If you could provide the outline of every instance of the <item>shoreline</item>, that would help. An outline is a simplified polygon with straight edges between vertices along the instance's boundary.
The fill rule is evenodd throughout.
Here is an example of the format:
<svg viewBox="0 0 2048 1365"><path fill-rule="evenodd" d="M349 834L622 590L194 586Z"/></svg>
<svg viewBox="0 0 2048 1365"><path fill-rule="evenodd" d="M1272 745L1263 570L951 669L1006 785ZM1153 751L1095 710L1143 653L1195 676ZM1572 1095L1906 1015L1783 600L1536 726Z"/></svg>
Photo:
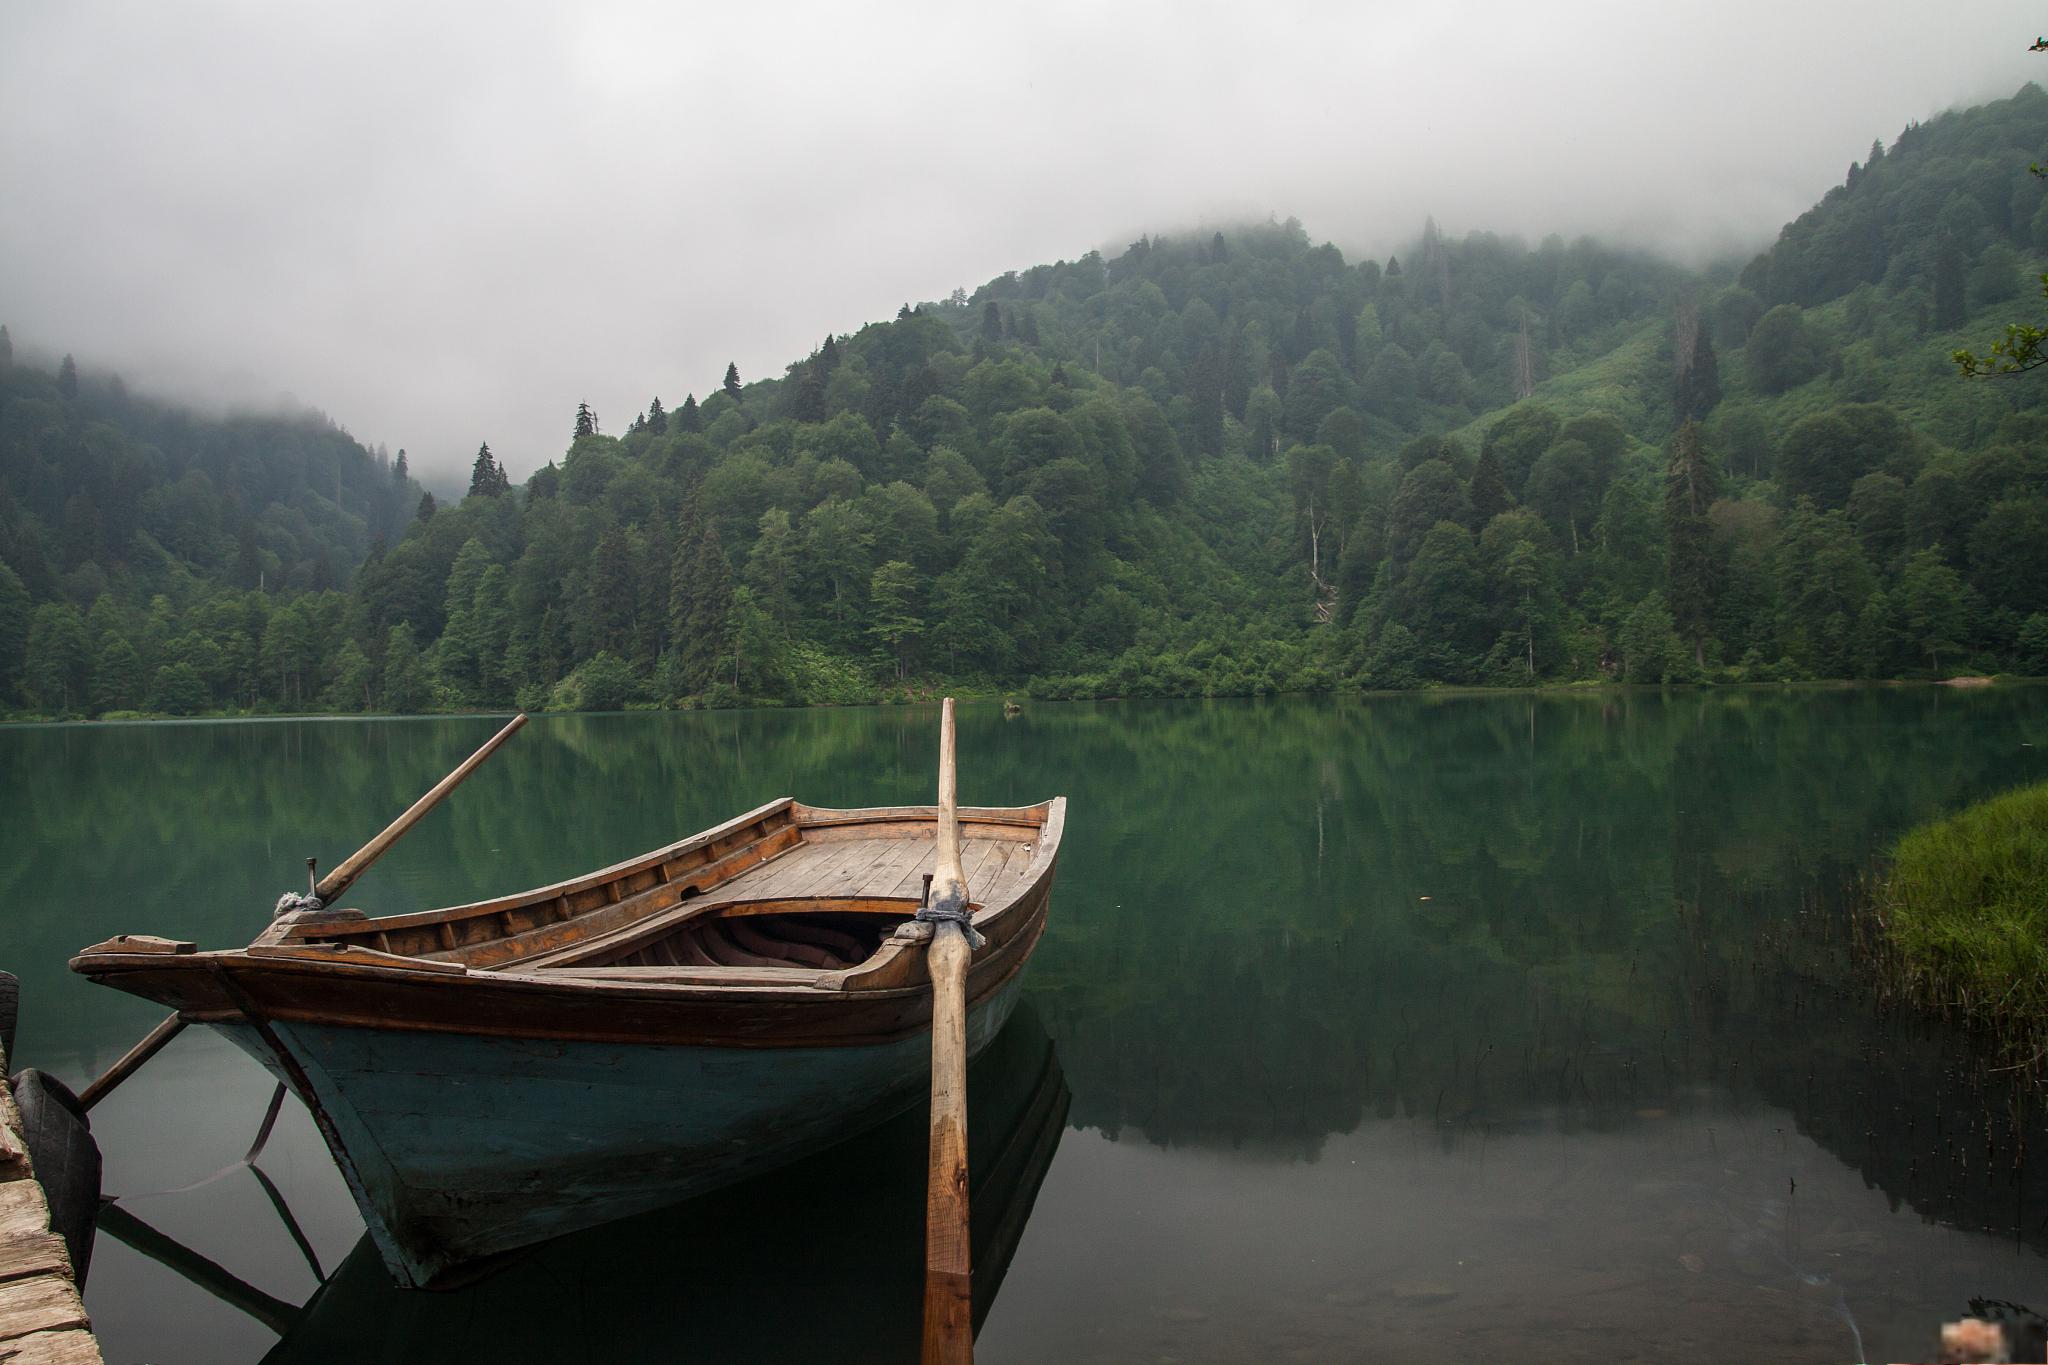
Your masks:
<svg viewBox="0 0 2048 1365"><path fill-rule="evenodd" d="M1583 696L1780 691L1851 691L1869 689L1946 688L1961 691L2037 685L2048 677L2002 674L1916 679L1820 679L1744 682L1632 683L1580 680L1524 686L1445 684L1408 689L1350 689L1233 693L1189 693L1046 698L1022 689L980 691L954 685L934 690L931 699L882 696L860 702L812 702L797 704L757 701L717 706L636 705L610 711L542 710L527 713L538 716L653 714L708 712L844 710L864 708L936 706L939 689L951 692L967 704L1022 701L1037 704L1328 698ZM187 715L126 711L106 716L55 716L33 713L0 715L0 729L69 726L109 726L317 720L416 720L513 715L519 708L507 705L415 712L313 710L297 711L211 711Z"/></svg>

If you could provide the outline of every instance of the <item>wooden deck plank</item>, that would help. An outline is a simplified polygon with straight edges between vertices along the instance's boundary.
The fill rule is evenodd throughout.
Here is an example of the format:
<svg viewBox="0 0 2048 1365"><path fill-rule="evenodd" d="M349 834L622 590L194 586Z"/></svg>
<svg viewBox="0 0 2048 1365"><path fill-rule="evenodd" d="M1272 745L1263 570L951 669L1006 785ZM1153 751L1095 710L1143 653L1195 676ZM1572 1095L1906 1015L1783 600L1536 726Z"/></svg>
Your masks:
<svg viewBox="0 0 2048 1365"><path fill-rule="evenodd" d="M731 901L791 895L789 888L805 881L815 872L817 860L830 854L836 846L806 842L785 853L772 862L721 885L708 894L720 901Z"/></svg>
<svg viewBox="0 0 2048 1365"><path fill-rule="evenodd" d="M12 1353L0 1357L9 1365L103 1365L103 1358L96 1341L87 1329L77 1328L57 1331L38 1331L6 1342L3 1351Z"/></svg>
<svg viewBox="0 0 2048 1365"><path fill-rule="evenodd" d="M969 880L971 901L986 903L992 899L992 893L1012 859L1015 846L1005 841L990 841L995 845L989 857Z"/></svg>
<svg viewBox="0 0 2048 1365"><path fill-rule="evenodd" d="M884 841L850 841L823 845L823 854L810 866L808 877L777 893L782 896L817 897L844 894L844 889L854 884L849 879L887 853Z"/></svg>
<svg viewBox="0 0 2048 1365"><path fill-rule="evenodd" d="M0 1139L0 1360L15 1365L99 1365L102 1356L88 1330L89 1320L73 1282L69 1253L61 1237L51 1233L46 1199L32 1172L21 1116L8 1085L6 1058L0 1054Z"/></svg>
<svg viewBox="0 0 2048 1365"><path fill-rule="evenodd" d="M886 841L879 857L868 864L844 888L844 894L869 898L886 896L907 871L923 866L929 861L933 848L932 841L912 838Z"/></svg>
<svg viewBox="0 0 2048 1365"><path fill-rule="evenodd" d="M66 1246L61 1237L47 1231L0 1240L0 1282L51 1274L70 1276L71 1267Z"/></svg>
<svg viewBox="0 0 2048 1365"><path fill-rule="evenodd" d="M0 1343L8 1343L32 1333L88 1327L90 1321L69 1278L56 1275L42 1275L26 1279L0 1283Z"/></svg>

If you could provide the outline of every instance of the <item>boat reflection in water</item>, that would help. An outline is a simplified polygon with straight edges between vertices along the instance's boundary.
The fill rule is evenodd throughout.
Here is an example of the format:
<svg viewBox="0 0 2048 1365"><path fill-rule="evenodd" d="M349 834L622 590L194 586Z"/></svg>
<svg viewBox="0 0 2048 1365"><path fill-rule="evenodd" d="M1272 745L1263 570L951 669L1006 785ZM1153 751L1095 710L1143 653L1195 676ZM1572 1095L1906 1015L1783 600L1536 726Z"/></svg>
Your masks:
<svg viewBox="0 0 2048 1365"><path fill-rule="evenodd" d="M368 1235L294 1316L256 1312L226 1285L210 1285L164 1246L138 1246L283 1332L264 1365L381 1361L854 1361L899 1362L916 1358L921 1331L927 1125L921 1109L913 1109L851 1141L766 1175L697 1199L509 1254L462 1288L422 1291L395 1287ZM969 1069L974 1322L978 1328L994 1300L1064 1130L1070 1097L1052 1042L1027 1001Z"/></svg>

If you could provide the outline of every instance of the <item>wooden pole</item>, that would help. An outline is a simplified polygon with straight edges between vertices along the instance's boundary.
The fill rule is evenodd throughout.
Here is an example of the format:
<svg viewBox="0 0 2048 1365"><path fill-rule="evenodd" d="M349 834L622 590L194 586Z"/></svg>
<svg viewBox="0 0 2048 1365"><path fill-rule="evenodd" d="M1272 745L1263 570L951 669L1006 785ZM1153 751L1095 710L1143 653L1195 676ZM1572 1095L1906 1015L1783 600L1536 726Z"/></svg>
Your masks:
<svg viewBox="0 0 2048 1365"><path fill-rule="evenodd" d="M313 891L324 904L332 905L367 868L527 722L527 715L519 713L485 744L420 798L381 832L318 882Z"/></svg>
<svg viewBox="0 0 2048 1365"><path fill-rule="evenodd" d="M973 1353L970 1224L966 1122L966 980L971 952L965 933L959 923L936 923L927 955L933 989L931 1102L922 1365L970 1365ZM946 697L942 706L936 863L931 893L933 905L967 905L966 886L961 871L957 808L954 701Z"/></svg>
<svg viewBox="0 0 2048 1365"><path fill-rule="evenodd" d="M187 1024L178 1013L173 1013L158 1024L140 1041L80 1093L78 1098L82 1108L89 1110L172 1040Z"/></svg>

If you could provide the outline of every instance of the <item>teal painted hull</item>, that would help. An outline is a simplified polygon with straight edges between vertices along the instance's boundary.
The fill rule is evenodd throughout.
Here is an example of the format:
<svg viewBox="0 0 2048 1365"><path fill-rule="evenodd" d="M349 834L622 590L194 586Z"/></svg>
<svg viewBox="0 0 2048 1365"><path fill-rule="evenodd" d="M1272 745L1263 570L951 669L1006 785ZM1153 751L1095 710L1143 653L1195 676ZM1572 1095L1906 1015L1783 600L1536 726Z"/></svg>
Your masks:
<svg viewBox="0 0 2048 1365"><path fill-rule="evenodd" d="M293 1064L282 1067L257 1030L245 1023L215 1025L284 1079L296 1069L329 1123L328 1139L385 1263L399 1282L424 1287L463 1263L675 1202L778 1166L851 1137L900 1111L924 1092L930 1073L930 1039L925 1033L870 1046L733 1048L535 1040L272 1021L269 1028ZM1014 977L969 1013L969 1050L976 1053L999 1032L1015 1004L1020 981Z"/></svg>

